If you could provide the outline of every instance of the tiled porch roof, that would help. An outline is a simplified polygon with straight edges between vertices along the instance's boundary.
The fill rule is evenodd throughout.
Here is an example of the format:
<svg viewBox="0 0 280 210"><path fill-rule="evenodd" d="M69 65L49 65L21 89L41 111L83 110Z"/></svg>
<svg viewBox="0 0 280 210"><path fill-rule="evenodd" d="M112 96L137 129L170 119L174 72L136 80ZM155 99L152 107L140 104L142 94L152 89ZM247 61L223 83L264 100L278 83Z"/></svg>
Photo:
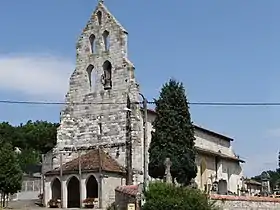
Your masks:
<svg viewBox="0 0 280 210"><path fill-rule="evenodd" d="M94 172L99 171L99 168L101 164L101 170L107 172L111 172L115 173L124 174L125 172L125 168L123 167L114 159L108 154L106 154L103 150L99 149L95 149L91 151L83 155L82 154L80 158L81 164L81 168L82 172ZM76 158L66 163L62 166L63 174L78 173L79 169L79 158ZM46 173L45 175L56 175L60 173L60 168L57 168L53 170ZM100 156L99 154L100 151Z"/></svg>
<svg viewBox="0 0 280 210"><path fill-rule="evenodd" d="M131 196L136 196L138 192L138 185L125 185L123 186L119 186L114 190L121 193L130 195Z"/></svg>
<svg viewBox="0 0 280 210"><path fill-rule="evenodd" d="M246 179L245 182L245 184L250 185L262 186L263 185L259 182L252 179Z"/></svg>
<svg viewBox="0 0 280 210"><path fill-rule="evenodd" d="M210 155L219 157L225 159L231 160L233 161L237 161L242 163L246 162L245 161L238 158L239 157L234 157L218 152L217 152L210 150L199 147L196 146L196 151L197 149L198 153L202 153Z"/></svg>

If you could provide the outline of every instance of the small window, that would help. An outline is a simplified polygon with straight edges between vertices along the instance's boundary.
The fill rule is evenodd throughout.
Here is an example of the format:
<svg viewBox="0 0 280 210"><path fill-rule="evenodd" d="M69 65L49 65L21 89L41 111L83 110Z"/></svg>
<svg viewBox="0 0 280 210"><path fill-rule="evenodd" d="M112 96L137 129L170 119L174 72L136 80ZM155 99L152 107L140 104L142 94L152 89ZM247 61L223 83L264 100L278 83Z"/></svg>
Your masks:
<svg viewBox="0 0 280 210"><path fill-rule="evenodd" d="M102 15L101 11L99 11L97 12L98 24L101 25L102 21Z"/></svg>
<svg viewBox="0 0 280 210"><path fill-rule="evenodd" d="M98 123L99 130L98 131L98 135L102 135L102 123Z"/></svg>
<svg viewBox="0 0 280 210"><path fill-rule="evenodd" d="M95 35L92 34L89 38L90 43L91 53L96 53L96 40Z"/></svg>
<svg viewBox="0 0 280 210"><path fill-rule="evenodd" d="M94 89L96 80L96 72L94 70L94 66L90 64L87 68L86 72L87 70L89 85L90 89Z"/></svg>
<svg viewBox="0 0 280 210"><path fill-rule="evenodd" d="M108 51L110 46L109 33L107 30L105 30L102 35L103 36L103 40L105 48L105 51Z"/></svg>

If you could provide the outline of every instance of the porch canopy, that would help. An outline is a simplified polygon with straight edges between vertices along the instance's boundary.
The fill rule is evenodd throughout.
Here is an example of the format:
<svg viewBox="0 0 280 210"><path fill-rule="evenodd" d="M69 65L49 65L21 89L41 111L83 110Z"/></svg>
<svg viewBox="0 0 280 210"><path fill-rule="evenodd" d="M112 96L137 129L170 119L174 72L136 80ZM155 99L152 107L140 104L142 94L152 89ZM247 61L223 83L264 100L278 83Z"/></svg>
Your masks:
<svg viewBox="0 0 280 210"><path fill-rule="evenodd" d="M118 162L103 150L101 149L94 149L80 156L81 167L81 171L84 172L99 172L99 171L112 173L125 174L125 168L121 166ZM63 174L75 174L79 173L79 158L76 158L62 165L62 170ZM45 173L45 176L58 175L60 174L60 167L59 167Z"/></svg>

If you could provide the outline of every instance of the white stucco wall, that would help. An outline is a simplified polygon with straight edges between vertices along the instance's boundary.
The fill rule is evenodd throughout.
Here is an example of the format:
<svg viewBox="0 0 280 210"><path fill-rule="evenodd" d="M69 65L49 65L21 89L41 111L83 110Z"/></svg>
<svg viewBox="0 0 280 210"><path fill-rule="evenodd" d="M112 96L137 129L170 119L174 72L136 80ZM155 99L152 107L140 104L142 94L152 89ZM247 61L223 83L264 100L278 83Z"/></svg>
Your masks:
<svg viewBox="0 0 280 210"><path fill-rule="evenodd" d="M236 162L225 160L220 160L217 164L217 181L220 180L226 180L228 184L227 183L227 187L228 191L230 191L234 193L238 193L238 184L240 188L242 184L241 178L243 174L242 168L238 162ZM211 181L210 176L215 177L216 173L216 167L215 158L207 155L199 154L196 161L198 169L197 178L196 176L195 180L198 185L199 189L204 189L204 186L202 185L201 180L202 182L202 176L205 176L203 181L207 181L203 184L211 184ZM201 176L200 165L203 159L206 163L206 169L203 175ZM215 179L212 180L215 181Z"/></svg>
<svg viewBox="0 0 280 210"><path fill-rule="evenodd" d="M242 185L242 181L241 178L242 178L244 174L243 175L243 170L240 164L237 163L239 162L234 162L224 161L224 164L227 168L229 177L228 178L228 184L229 182L228 189L229 191L237 193L238 191L238 185L240 189Z"/></svg>
<svg viewBox="0 0 280 210"><path fill-rule="evenodd" d="M195 179L195 181L197 184L199 189L204 189L204 186L202 184L202 180L201 180L202 178L200 174L201 174L201 170L200 165L202 161L205 161L206 165L206 169L204 173L204 178L206 182L204 183L203 184L210 184L211 182L211 180L207 178L210 177L212 174L214 177L215 173L215 161L213 157L206 156L199 154L197 157L196 161L198 172L197 170L197 175Z"/></svg>
<svg viewBox="0 0 280 210"><path fill-rule="evenodd" d="M208 134L202 132L198 130L195 130L195 139L196 137L195 146L196 146L200 148L210 150L214 152L218 152L220 150L222 154L224 154L230 156L235 157L235 154L231 145L231 142L217 137L212 136Z"/></svg>

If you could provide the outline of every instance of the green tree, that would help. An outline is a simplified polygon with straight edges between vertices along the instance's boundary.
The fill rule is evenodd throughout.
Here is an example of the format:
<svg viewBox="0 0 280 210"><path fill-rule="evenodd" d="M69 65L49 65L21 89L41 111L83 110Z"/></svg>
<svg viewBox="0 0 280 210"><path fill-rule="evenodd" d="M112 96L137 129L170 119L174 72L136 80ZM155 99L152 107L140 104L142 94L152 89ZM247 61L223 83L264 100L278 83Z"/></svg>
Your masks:
<svg viewBox="0 0 280 210"><path fill-rule="evenodd" d="M19 164L18 159L13 149L12 145L6 142L2 141L0 143L1 147L0 148L0 190L4 197L10 194L12 194L16 193L21 189L22 181L22 171ZM5 199L2 203L3 206L5 206Z"/></svg>
<svg viewBox="0 0 280 210"><path fill-rule="evenodd" d="M28 173L30 173L30 167L39 163L41 159L39 152L33 149L24 149L17 155L18 157L19 163L21 168L23 172Z"/></svg>
<svg viewBox="0 0 280 210"><path fill-rule="evenodd" d="M1 123L0 124L0 139L5 142L8 142L14 146L20 147L21 148L26 147L25 142L21 139L19 139L19 135L18 130L17 128L11 125L7 122L3 122Z"/></svg>
<svg viewBox="0 0 280 210"><path fill-rule="evenodd" d="M17 128L20 136L19 138L23 141L27 142L27 149L33 149L40 152L42 155L50 150L55 146L57 137L56 138L57 133L57 129L59 125L58 123L52 123L45 121L37 121L33 122L29 120L26 124L18 126Z"/></svg>
<svg viewBox="0 0 280 210"><path fill-rule="evenodd" d="M208 196L198 189L194 189L189 187L177 187L173 185L166 183L158 182L150 183L148 191L145 194L146 201L143 207L143 210L188 210L216 210L219 208L215 206L215 202L209 200Z"/></svg>
<svg viewBox="0 0 280 210"><path fill-rule="evenodd" d="M0 138L4 140L5 142L9 142L13 147L17 147L22 150L26 150L32 149L40 153L40 154L45 153L52 149L55 146L56 142L57 129L59 125L58 123L53 123L45 121L29 121L25 124L21 124L18 126L13 126L6 122L0 123Z"/></svg>
<svg viewBox="0 0 280 210"><path fill-rule="evenodd" d="M44 154L50 150L55 146L56 142L57 129L59 125L58 123L53 123L45 121L37 121L33 122L29 121L25 124L21 124L18 126L13 126L6 122L0 123L0 138L3 142L11 144L14 151L16 147L22 151L18 156L19 162L22 170L26 173L28 173L35 169L41 159L41 154Z"/></svg>
<svg viewBox="0 0 280 210"><path fill-rule="evenodd" d="M191 120L187 99L183 85L175 80L171 80L163 86L158 100L155 100L156 107L155 108L157 115L153 123L153 126L155 130L152 134L152 137L149 149L149 175L154 178L164 178L165 170L164 162L167 157L172 161L171 172L172 177L177 180L178 183L185 185L189 184L192 178L195 178L197 173L197 167L195 163L196 152L194 146L194 127Z"/></svg>
<svg viewBox="0 0 280 210"><path fill-rule="evenodd" d="M278 167L275 171L273 170L264 171L267 172L269 175L269 180L271 189L276 189L274 188L280 187L280 151L278 154ZM250 178L256 181L261 182L262 182L262 178L261 175L258 175L256 176Z"/></svg>
<svg viewBox="0 0 280 210"><path fill-rule="evenodd" d="M273 189L278 185L280 184L280 176L279 169L275 170L277 171L270 170L266 171L269 175L270 178L269 179L271 189ZM257 175L259 176L255 176L250 179L252 179L259 182L262 182L262 178L261 175Z"/></svg>

